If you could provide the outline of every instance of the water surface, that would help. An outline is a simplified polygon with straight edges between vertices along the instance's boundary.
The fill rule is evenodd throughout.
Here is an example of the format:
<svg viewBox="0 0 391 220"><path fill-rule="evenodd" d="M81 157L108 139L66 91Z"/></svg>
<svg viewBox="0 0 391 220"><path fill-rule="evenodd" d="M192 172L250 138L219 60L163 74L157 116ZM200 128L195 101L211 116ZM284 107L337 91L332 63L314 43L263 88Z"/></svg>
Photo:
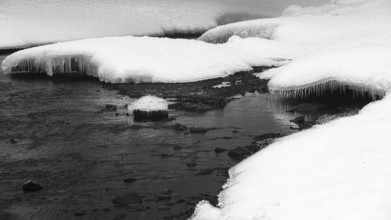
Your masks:
<svg viewBox="0 0 391 220"><path fill-rule="evenodd" d="M170 111L170 116L177 118L174 122L136 124L128 115L125 106L133 100L102 88L102 84L96 80L54 79L46 77L13 77L0 75L0 219L7 219L183 219L200 199L209 199L217 195L227 178L224 171L235 164L225 153L217 154L213 151L217 147L231 149L249 144L252 136L270 132L287 134L291 133L289 120L295 116L277 105L274 98L268 94L260 95L251 94L228 104L224 110L211 111L203 114L177 111ZM129 208L115 207L112 202L113 198L129 192L138 192L143 198L143 206L148 210L136 211ZM166 125L178 123L191 127L201 127L216 128L205 134L189 134L169 129ZM34 180L43 186L44 190L34 193L23 193L21 187L26 180ZM162 201L158 199L162 191L171 190L171 199ZM104 111L106 103L118 106L118 111ZM215 169L210 175L196 175L206 169ZM124 183L123 179L132 177L138 180L132 183ZM147 127L136 130L135 124ZM188 167L187 163L195 163L196 167Z"/></svg>

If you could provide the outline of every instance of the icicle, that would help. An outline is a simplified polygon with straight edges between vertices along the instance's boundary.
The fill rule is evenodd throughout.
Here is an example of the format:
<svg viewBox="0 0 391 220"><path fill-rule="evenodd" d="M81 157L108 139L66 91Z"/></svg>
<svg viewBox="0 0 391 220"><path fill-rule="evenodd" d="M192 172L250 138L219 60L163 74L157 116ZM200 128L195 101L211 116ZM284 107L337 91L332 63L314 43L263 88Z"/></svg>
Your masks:
<svg viewBox="0 0 391 220"><path fill-rule="evenodd" d="M347 91L351 90L353 98L372 98L372 100L376 100L385 96L385 91L368 88L358 85L348 85L340 83L334 80L335 81L329 81L321 83L311 85L306 87L302 87L294 89L284 90L270 90L273 92L280 95L293 98L303 98L305 99L312 95L323 96L328 93L334 94L334 93L338 92L343 95L347 95Z"/></svg>

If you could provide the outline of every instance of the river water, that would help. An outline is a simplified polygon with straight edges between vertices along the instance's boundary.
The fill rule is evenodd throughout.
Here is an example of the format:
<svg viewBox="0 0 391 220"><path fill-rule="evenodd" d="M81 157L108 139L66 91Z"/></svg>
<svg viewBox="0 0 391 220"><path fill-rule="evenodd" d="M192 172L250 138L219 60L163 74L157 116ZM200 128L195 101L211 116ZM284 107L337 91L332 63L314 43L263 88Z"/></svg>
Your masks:
<svg viewBox="0 0 391 220"><path fill-rule="evenodd" d="M53 79L46 77L13 77L0 75L0 219L182 219L190 213L197 202L202 199L210 199L216 196L227 179L224 171L235 164L225 153L217 154L213 150L217 147L229 149L249 144L252 136L271 132L287 134L291 133L289 119L295 118L295 114L286 112L270 94L255 95L251 94L230 103L222 110L211 111L203 114L174 111L168 113L177 120L170 122L137 124L127 115L125 105L134 101L113 91L105 90L99 81L82 79ZM142 196L143 204L141 209L137 210L127 207L116 207L111 200L117 196L125 195L130 192L137 192ZM187 126L217 128L205 134L189 134L167 128L166 124L180 123ZM23 193L22 186L26 180L34 180L44 187L43 191L32 193ZM118 105L118 111L105 111L106 104ZM196 175L206 169L215 169L210 175ZM125 178L136 178L133 183L124 183ZM187 163L195 163L196 167L188 167ZM142 128L133 125L141 125Z"/></svg>

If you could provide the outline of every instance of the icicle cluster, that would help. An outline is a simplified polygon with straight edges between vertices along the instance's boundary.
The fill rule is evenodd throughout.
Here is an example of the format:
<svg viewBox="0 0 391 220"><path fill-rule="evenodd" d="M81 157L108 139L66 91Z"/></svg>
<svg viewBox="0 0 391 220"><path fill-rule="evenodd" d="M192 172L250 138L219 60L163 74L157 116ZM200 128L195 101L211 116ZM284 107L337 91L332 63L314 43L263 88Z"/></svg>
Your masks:
<svg viewBox="0 0 391 220"><path fill-rule="evenodd" d="M10 73L45 73L50 76L59 74L64 75L80 76L91 75L97 72L97 68L92 64L91 65L90 59L80 55L81 56L64 56L52 57L45 59L29 59L23 60L14 64L8 71Z"/></svg>
<svg viewBox="0 0 391 220"><path fill-rule="evenodd" d="M362 85L350 85L343 83L341 83L335 80L330 80L332 81L327 81L319 83L308 85L304 87L300 87L287 89L270 89L271 92L288 97L293 98L302 98L304 99L312 95L321 96L325 95L326 93L329 94L337 93L341 94L345 94L349 91L352 91L353 97L368 97L368 96L372 98L372 100L376 100L380 99L384 97L386 93L386 91L378 89L374 89L366 87Z"/></svg>

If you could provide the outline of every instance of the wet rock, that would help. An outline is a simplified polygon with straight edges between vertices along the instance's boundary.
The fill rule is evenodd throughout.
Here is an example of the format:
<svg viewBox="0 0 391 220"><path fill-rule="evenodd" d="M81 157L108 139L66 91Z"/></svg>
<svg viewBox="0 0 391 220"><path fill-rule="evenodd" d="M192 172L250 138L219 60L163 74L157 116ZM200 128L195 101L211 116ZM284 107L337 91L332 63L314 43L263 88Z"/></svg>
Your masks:
<svg viewBox="0 0 391 220"><path fill-rule="evenodd" d="M251 145L245 146L245 150L247 151L249 155L251 155L259 151L260 150L260 146L253 144L255 145Z"/></svg>
<svg viewBox="0 0 391 220"><path fill-rule="evenodd" d="M239 161L243 160L244 159L248 156L249 156L249 152L244 148L242 147L238 147L234 149L233 149L228 152L228 156L233 159Z"/></svg>
<svg viewBox="0 0 391 220"><path fill-rule="evenodd" d="M126 178L128 179L124 179L124 183L131 183L136 181L138 179L132 178Z"/></svg>
<svg viewBox="0 0 391 220"><path fill-rule="evenodd" d="M187 167L195 167L198 165L194 162L188 162L187 165Z"/></svg>
<svg viewBox="0 0 391 220"><path fill-rule="evenodd" d="M159 201L166 201L171 200L171 196L169 195L159 195L158 198Z"/></svg>
<svg viewBox="0 0 391 220"><path fill-rule="evenodd" d="M22 188L24 192L35 192L40 191L44 188L42 186L33 181L29 181L25 183Z"/></svg>
<svg viewBox="0 0 391 220"><path fill-rule="evenodd" d="M105 110L110 111L116 111L117 110L117 106L109 104L105 105Z"/></svg>
<svg viewBox="0 0 391 220"><path fill-rule="evenodd" d="M83 211L77 211L79 212L76 212L73 214L77 217L84 216L86 213Z"/></svg>
<svg viewBox="0 0 391 220"><path fill-rule="evenodd" d="M126 218L128 216L125 214L116 214L113 220L121 220Z"/></svg>
<svg viewBox="0 0 391 220"><path fill-rule="evenodd" d="M159 207L158 206L158 210L163 211L171 210L171 207L166 205L164 205Z"/></svg>
<svg viewBox="0 0 391 220"><path fill-rule="evenodd" d="M212 169L205 169L203 170L202 170L195 175L200 176L208 175L212 174L214 170Z"/></svg>
<svg viewBox="0 0 391 220"><path fill-rule="evenodd" d="M151 122L166 120L168 117L168 111L164 110L150 111L135 110L133 111L134 119L135 121L142 122Z"/></svg>
<svg viewBox="0 0 391 220"><path fill-rule="evenodd" d="M221 148L217 148L219 147L215 148L215 153L217 154L222 153L227 151L227 149Z"/></svg>
<svg viewBox="0 0 391 220"><path fill-rule="evenodd" d="M141 204L142 200L141 201L141 197L138 193L132 192L123 196L119 196L114 198L112 202L115 204L120 205L138 204Z"/></svg>
<svg viewBox="0 0 391 220"><path fill-rule="evenodd" d="M305 120L304 116L300 116L295 118L291 120L289 121L296 124L301 124L305 122Z"/></svg>
<svg viewBox="0 0 391 220"><path fill-rule="evenodd" d="M255 136L251 139L255 142L262 141L266 140L279 138L285 136L280 133L265 133L267 134L257 135L259 136Z"/></svg>
<svg viewBox="0 0 391 220"><path fill-rule="evenodd" d="M166 190L162 190L160 193L160 194L167 195L172 193L172 190L168 189L164 189Z"/></svg>
<svg viewBox="0 0 391 220"><path fill-rule="evenodd" d="M167 158L171 156L172 155L165 153L163 153L159 156L162 158Z"/></svg>
<svg viewBox="0 0 391 220"><path fill-rule="evenodd" d="M192 133L199 133L199 134L203 133L207 133L209 129L202 127L191 127L190 129L189 127L189 132Z"/></svg>
<svg viewBox="0 0 391 220"><path fill-rule="evenodd" d="M173 125L173 129L176 131L184 131L188 129L186 126L185 126L177 123Z"/></svg>
<svg viewBox="0 0 391 220"><path fill-rule="evenodd" d="M309 121L305 121L305 122L299 125L299 130L309 129L310 128L314 126L314 123Z"/></svg>

